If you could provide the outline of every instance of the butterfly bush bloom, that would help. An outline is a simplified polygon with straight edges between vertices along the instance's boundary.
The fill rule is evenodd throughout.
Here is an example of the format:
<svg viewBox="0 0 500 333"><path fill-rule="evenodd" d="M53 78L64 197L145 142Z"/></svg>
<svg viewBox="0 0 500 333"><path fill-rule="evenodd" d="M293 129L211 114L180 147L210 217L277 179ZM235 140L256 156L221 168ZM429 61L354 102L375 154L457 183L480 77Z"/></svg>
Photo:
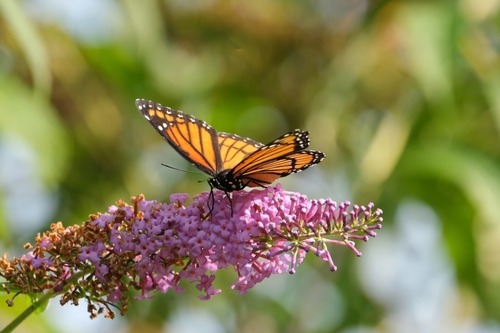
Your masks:
<svg viewBox="0 0 500 333"><path fill-rule="evenodd" d="M222 291L214 287L215 274L219 269L233 268L238 278L230 287L242 294L272 274L294 273L308 253L313 253L326 263L331 271L337 270L329 250L332 245L348 246L358 257L362 254L355 246L355 240L367 241L381 226L383 212L371 203L365 206L352 205L348 202L337 203L329 199L311 200L302 194L286 192L279 186L264 189L234 192L232 198L232 210L228 199L222 191L214 191L214 209L208 212L209 193L198 194L190 202L187 194L173 194L169 203L145 200L142 195L132 198L132 206L121 201L109 208L107 213L94 215L81 226L64 227L60 222L52 224L50 230L37 236L35 246L27 245L29 252L21 257L9 260L5 254L0 260L0 273L8 282L3 286L19 293L40 294L50 292L61 295L61 304L72 303L76 305L82 297L89 301L88 310L93 317L105 310L108 317L114 317L113 306L123 314L127 308L130 292L137 289L136 299L152 298L154 292L183 291L179 284L184 280L192 282L200 292L200 299L209 299Z"/></svg>

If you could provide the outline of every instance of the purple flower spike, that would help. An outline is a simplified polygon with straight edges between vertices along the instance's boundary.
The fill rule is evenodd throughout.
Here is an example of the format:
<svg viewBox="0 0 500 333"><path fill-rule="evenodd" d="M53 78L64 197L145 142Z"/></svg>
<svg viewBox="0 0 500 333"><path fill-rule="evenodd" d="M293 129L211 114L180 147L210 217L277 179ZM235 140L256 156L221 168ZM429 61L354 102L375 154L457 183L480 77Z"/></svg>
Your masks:
<svg viewBox="0 0 500 333"><path fill-rule="evenodd" d="M61 304L70 302L76 305L81 297L90 301L89 310L93 317L105 310L108 317L114 316L111 306L117 307L123 314L126 310L131 288L140 292L136 298L151 298L155 292L182 291L179 285L184 280L194 284L201 293L200 299L208 299L220 293L220 289L214 288L215 273L220 269L233 268L237 274L237 279L230 287L242 294L272 274L295 273L307 253L313 253L326 263L331 271L337 270L329 246L341 245L351 249L357 256L361 255L354 241L359 239L365 241L376 235L375 230L381 229L382 211L371 204L364 206L353 205L349 202L337 203L330 199L311 200L298 193L286 192L279 186L259 190L233 192L231 203L222 191L213 191L214 207L208 210L209 192L196 195L190 202L187 194L172 194L169 203L146 201L142 195L132 198L132 206L121 201L109 208L107 213L94 215L81 226L63 227L61 223L53 223L50 230L36 238L36 246L28 246L29 252L20 258L9 259L4 255L0 262L0 275L10 282L10 288L27 293L45 293L51 290L61 294Z"/></svg>

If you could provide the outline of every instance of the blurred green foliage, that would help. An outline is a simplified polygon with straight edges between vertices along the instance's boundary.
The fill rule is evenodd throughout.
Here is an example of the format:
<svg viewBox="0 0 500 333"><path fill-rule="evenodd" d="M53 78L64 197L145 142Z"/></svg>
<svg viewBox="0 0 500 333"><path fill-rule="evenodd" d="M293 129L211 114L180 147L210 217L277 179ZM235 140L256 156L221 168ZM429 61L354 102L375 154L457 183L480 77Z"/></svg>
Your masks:
<svg viewBox="0 0 500 333"><path fill-rule="evenodd" d="M500 1L363 1L359 0L279 1L74 1L27 1L1 0L0 9L0 241L6 251L21 252L21 245L56 219L68 225L82 222L90 213L101 211L118 199L142 193L148 198L161 200L176 192L195 193L209 188L197 177L163 168L161 162L183 168L189 167L140 116L133 103L136 98L148 98L197 116L222 131L232 132L266 142L295 127L311 131L311 148L325 152L328 158L319 166L283 181L287 188L318 197L330 197L362 204L373 201L385 211L387 239L376 238L362 248L368 254L377 241L390 246L387 256L401 255L406 238L419 231L419 222L412 225L408 233L391 232L403 204L409 200L431 210L437 218L438 250L447 257L453 297L446 298L431 327L435 330L470 327L482 331L492 323L497 330L500 313L500 35ZM416 315L410 319L394 313L394 305L370 293L370 276L363 276L356 267L367 260L379 262L378 270L398 270L377 257L355 259L350 252L339 250L336 260L340 270L332 275L318 260L309 260L295 276L273 277L269 288L242 296L226 289L212 301L199 302L192 293L167 295L133 304L125 319L131 330L144 329L160 331L163 324L172 327L183 319L209 312L214 331L267 332L397 331L398 322L411 332L426 331ZM47 331L53 317L33 331ZM234 276L220 277L227 287ZM423 242L416 253L429 246ZM420 216L402 216L409 220Z"/></svg>

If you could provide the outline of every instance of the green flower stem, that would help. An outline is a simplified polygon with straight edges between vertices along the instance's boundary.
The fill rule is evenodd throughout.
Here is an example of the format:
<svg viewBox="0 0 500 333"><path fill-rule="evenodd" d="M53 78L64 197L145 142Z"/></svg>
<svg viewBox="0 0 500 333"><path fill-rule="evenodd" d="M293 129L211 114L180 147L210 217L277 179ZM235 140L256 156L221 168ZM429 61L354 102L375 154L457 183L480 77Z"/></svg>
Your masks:
<svg viewBox="0 0 500 333"><path fill-rule="evenodd" d="M71 278L66 281L66 287L59 292L49 292L45 293L35 301L25 310L10 323L0 331L0 333L8 333L13 332L14 329L26 319L34 312L41 307L43 307L50 299L63 292L70 286L74 283L77 282L80 277L87 273L82 271L74 274Z"/></svg>

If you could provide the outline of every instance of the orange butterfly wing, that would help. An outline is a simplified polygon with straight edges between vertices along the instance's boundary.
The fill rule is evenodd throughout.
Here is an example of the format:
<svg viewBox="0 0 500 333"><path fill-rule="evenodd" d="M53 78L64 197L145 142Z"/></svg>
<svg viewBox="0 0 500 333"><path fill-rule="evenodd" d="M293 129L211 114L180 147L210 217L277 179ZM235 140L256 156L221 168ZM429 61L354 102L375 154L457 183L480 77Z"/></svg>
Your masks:
<svg viewBox="0 0 500 333"><path fill-rule="evenodd" d="M273 183L276 179L284 177L290 174L302 171L320 162L324 159L324 154L317 151L308 150L294 153L267 161L255 166L250 165L244 174L239 178L244 186L254 187L259 186L264 187Z"/></svg>
<svg viewBox="0 0 500 333"><path fill-rule="evenodd" d="M248 138L244 138L240 136L234 134L219 132L218 135L219 152L221 157L222 164L219 172L225 170L232 169L239 163L244 160L247 156L256 151L264 145L261 143Z"/></svg>
<svg viewBox="0 0 500 333"><path fill-rule="evenodd" d="M161 105L161 104L142 99L136 99L136 106L143 115L157 131L177 152L194 165L201 170L210 175L215 176L222 163L220 157L217 140L217 132L209 125L202 121L184 113Z"/></svg>
<svg viewBox="0 0 500 333"><path fill-rule="evenodd" d="M174 149L186 159L198 168L213 177L223 170L231 169L240 162L248 155L264 145L256 141L233 134L218 132L212 127L205 122L192 116L154 102L142 99L136 99L136 106L143 115L157 131Z"/></svg>
<svg viewBox="0 0 500 333"><path fill-rule="evenodd" d="M306 131L296 130L280 137L268 144L263 146L248 156L225 175L228 180L238 184L236 188L248 186L252 187L269 185L277 179L306 169L315 164L319 163L324 159L325 155L321 152L310 150L305 150L309 145L309 133Z"/></svg>

